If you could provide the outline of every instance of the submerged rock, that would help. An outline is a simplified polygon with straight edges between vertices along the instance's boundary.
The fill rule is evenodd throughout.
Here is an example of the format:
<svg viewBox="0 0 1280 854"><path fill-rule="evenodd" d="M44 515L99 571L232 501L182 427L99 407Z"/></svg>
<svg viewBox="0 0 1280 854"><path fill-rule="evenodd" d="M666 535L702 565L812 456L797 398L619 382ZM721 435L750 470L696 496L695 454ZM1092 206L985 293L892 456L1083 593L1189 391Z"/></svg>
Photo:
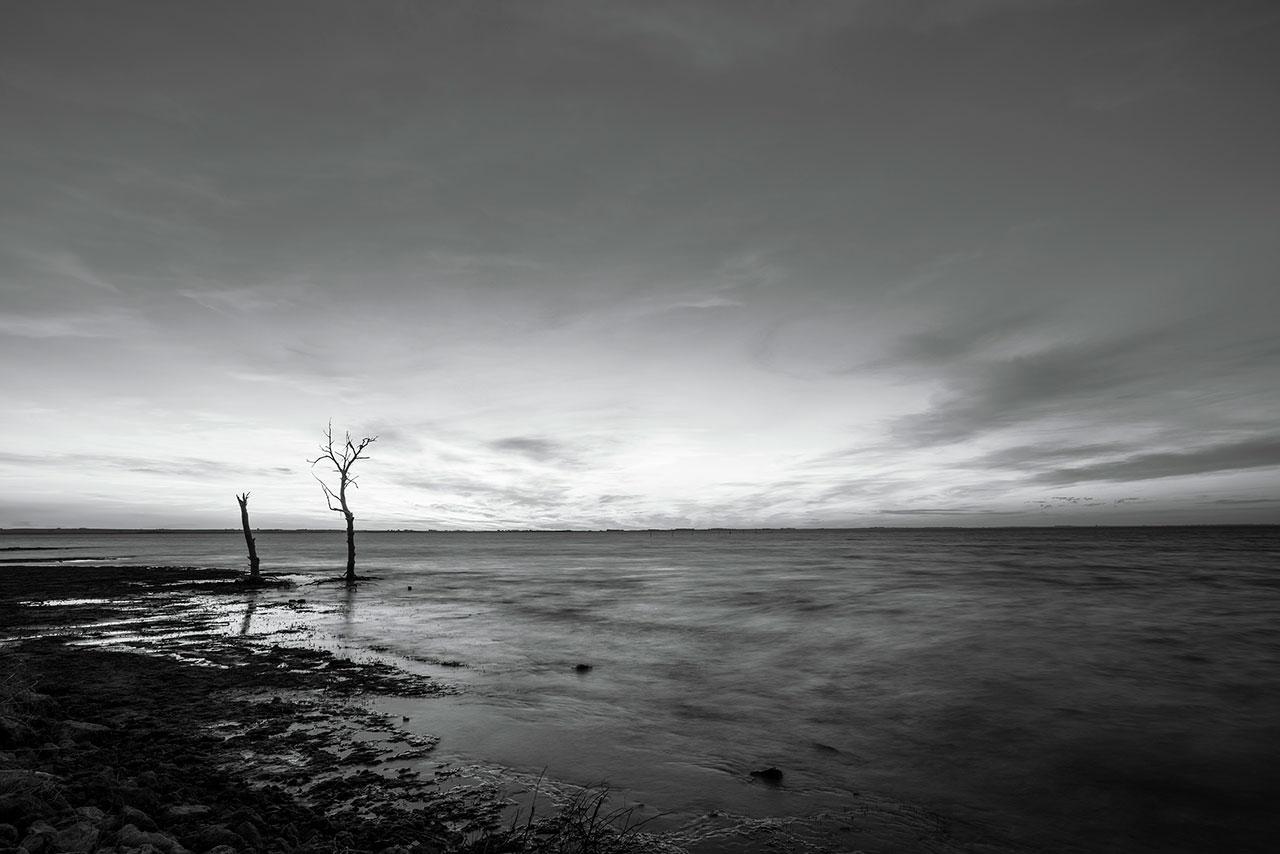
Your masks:
<svg viewBox="0 0 1280 854"><path fill-rule="evenodd" d="M765 769L751 771L750 775L767 783L775 785L781 784L783 777L783 773L777 767L770 767Z"/></svg>

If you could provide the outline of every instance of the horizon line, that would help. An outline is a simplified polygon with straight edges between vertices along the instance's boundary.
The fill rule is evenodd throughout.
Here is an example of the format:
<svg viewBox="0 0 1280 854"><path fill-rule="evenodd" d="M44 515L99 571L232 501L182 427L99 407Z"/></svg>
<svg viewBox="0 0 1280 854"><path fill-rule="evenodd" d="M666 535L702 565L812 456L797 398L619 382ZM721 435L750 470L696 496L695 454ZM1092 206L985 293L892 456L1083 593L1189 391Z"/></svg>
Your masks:
<svg viewBox="0 0 1280 854"><path fill-rule="evenodd" d="M1190 523L1126 523L995 525L891 525L829 526L770 526L748 527L722 526L654 528L508 528L486 529L450 528L378 528L357 529L357 533L452 533L480 534L517 533L535 534L572 533L673 533L843 531L872 530L987 530L1010 529L1115 528L1280 527L1280 522L1194 522ZM240 527L199 528L167 527L146 527L128 528L116 527L62 526L58 527L0 527L0 534L111 533L243 533ZM341 528L254 528L254 532L283 533L345 533Z"/></svg>

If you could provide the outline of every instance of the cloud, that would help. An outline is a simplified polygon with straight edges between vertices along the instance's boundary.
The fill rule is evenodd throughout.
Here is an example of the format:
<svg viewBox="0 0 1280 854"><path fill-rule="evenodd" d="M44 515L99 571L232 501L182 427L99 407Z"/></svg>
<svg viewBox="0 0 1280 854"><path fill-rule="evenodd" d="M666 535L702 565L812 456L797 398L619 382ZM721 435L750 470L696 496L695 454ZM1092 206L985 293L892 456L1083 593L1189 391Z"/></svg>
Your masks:
<svg viewBox="0 0 1280 854"><path fill-rule="evenodd" d="M735 64L756 61L845 30L890 28L920 31L961 26L1004 12L1028 13L1059 5L1063 0L812 0L801 5L739 2L655 2L645 3L568 0L551 6L563 20L560 25L667 48L698 66L720 72Z"/></svg>
<svg viewBox="0 0 1280 854"><path fill-rule="evenodd" d="M1090 410L1110 406L1121 391L1162 372L1160 356L1174 354L1170 333L1162 331L1112 340L1058 346L1002 359L984 359L958 365L947 382L948 390L929 410L899 418L893 426L894 436L911 444L925 447L970 439L990 431L1011 427L1048 415L1069 412L1088 414Z"/></svg>
<svg viewBox="0 0 1280 854"><path fill-rule="evenodd" d="M32 253L24 253L34 264L40 270L56 280L77 282L96 289L119 294L120 288L93 269L80 257L70 251L60 250L44 254Z"/></svg>
<svg viewBox="0 0 1280 854"><path fill-rule="evenodd" d="M296 469L283 466L239 465L217 459L194 457L161 458L125 455L71 453L38 455L10 452L0 452L0 464L16 469L29 468L74 470L80 472L108 469L172 478L201 480L216 477L274 477L297 473Z"/></svg>
<svg viewBox="0 0 1280 854"><path fill-rule="evenodd" d="M442 476L435 478L411 478L399 481L403 485L414 487L439 495L451 495L467 499L471 510L478 512L482 510L500 518L511 520L525 517L528 513L544 514L562 511L569 491L566 485L541 479L527 478L515 483L500 483L477 478L454 476Z"/></svg>
<svg viewBox="0 0 1280 854"><path fill-rule="evenodd" d="M920 332L909 332L898 342L894 356L880 361L877 366L902 366L903 361L912 366L932 367L953 364L958 360L977 357L999 345L1018 340L1034 330L1037 320L1043 322L1038 313L1027 310L1011 310L997 306L970 307L969 314L949 317L946 322Z"/></svg>
<svg viewBox="0 0 1280 854"><path fill-rule="evenodd" d="M488 442L488 447L499 452L518 454L540 463L573 461L577 456L560 442L542 437L534 436L512 436Z"/></svg>
<svg viewBox="0 0 1280 854"><path fill-rule="evenodd" d="M54 338L116 338L125 337L135 333L138 327L132 315L123 311L111 310L97 313L81 313L53 314L41 316L18 314L0 314L0 335L37 339Z"/></svg>
<svg viewBox="0 0 1280 854"><path fill-rule="evenodd" d="M1088 465L1060 468L1041 473L1032 478L1034 482L1061 484L1098 481L1137 481L1229 471L1280 466L1280 436L1267 436L1241 440L1185 451L1174 451L1137 454L1118 460L1100 462Z"/></svg>
<svg viewBox="0 0 1280 854"><path fill-rule="evenodd" d="M1280 504L1280 498L1225 498L1213 500L1207 503L1218 505L1261 505Z"/></svg>
<svg viewBox="0 0 1280 854"><path fill-rule="evenodd" d="M179 294L210 310L223 314L257 314L275 309L296 306L308 298L316 296L314 285L304 281L289 281L256 286L236 287L189 288L177 290Z"/></svg>
<svg viewBox="0 0 1280 854"><path fill-rule="evenodd" d="M1100 456L1133 450L1132 444L1123 442L1081 444L1028 444L1011 446L987 453L973 460L964 462L962 466L980 468L1009 468L1021 471L1046 467L1065 460L1093 459Z"/></svg>
<svg viewBox="0 0 1280 854"><path fill-rule="evenodd" d="M992 511L974 507L929 508L900 509L882 509L877 512L883 515L903 515L907 516L920 515L971 515L977 513L986 514Z"/></svg>

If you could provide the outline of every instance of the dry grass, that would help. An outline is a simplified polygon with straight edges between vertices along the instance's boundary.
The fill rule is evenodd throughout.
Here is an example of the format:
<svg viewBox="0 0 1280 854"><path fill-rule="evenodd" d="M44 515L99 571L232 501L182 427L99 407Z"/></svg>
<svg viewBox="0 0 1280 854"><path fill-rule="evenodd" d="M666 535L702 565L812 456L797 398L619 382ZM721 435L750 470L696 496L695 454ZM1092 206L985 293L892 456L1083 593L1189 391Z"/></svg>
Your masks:
<svg viewBox="0 0 1280 854"><path fill-rule="evenodd" d="M468 847L469 854L681 854L683 849L664 841L661 837L640 830L658 815L638 820L635 807L610 807L611 791L606 785L579 790L554 805L554 811L540 818L537 813L538 796L542 781L541 775L535 786L527 815L517 812L507 829L487 832Z"/></svg>

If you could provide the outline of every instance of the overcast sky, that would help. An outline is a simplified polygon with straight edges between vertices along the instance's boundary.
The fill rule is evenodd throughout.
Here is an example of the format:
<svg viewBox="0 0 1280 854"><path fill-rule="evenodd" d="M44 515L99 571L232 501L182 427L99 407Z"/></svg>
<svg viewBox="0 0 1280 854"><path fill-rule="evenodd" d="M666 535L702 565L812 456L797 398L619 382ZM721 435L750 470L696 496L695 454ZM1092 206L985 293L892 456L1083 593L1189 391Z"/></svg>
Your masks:
<svg viewBox="0 0 1280 854"><path fill-rule="evenodd" d="M326 423L378 438L353 500L359 526L439 528L1278 522L1280 510L1280 4L1235 2L994 0L403 2L39 2L0 5L0 526L236 526L235 492L249 490L258 526L337 525L307 464Z"/></svg>

